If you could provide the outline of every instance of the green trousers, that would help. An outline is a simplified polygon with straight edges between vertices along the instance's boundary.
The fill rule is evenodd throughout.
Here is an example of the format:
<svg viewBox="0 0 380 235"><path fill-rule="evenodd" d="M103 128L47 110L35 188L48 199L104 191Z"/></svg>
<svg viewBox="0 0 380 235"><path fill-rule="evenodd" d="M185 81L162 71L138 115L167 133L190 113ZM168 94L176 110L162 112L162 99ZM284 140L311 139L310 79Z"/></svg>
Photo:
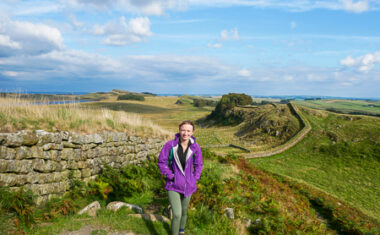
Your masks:
<svg viewBox="0 0 380 235"><path fill-rule="evenodd" d="M174 191L168 191L168 196L172 209L173 217L172 221L171 226L172 235L178 235L179 231L180 228L185 229L186 222L187 218L187 211L191 196L187 197L184 197L184 195Z"/></svg>

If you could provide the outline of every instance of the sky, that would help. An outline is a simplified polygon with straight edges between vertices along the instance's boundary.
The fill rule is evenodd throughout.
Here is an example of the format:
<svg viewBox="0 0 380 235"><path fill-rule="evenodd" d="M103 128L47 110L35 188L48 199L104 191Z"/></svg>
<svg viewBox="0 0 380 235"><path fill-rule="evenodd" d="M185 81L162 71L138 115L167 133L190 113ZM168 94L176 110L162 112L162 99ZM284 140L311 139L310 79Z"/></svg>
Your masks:
<svg viewBox="0 0 380 235"><path fill-rule="evenodd" d="M0 91L53 92L95 92L115 89L162 94L224 94L232 92L260 96L308 95L313 96L330 96L364 98L380 98L380 0L217 0L58 0L54 1L36 0L0 0Z"/></svg>

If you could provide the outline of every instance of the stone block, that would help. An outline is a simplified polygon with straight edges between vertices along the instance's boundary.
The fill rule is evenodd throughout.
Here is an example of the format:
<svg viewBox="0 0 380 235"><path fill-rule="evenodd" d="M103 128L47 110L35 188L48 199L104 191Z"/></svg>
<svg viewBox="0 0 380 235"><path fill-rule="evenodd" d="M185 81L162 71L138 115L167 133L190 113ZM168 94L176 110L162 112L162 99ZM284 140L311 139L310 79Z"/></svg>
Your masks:
<svg viewBox="0 0 380 235"><path fill-rule="evenodd" d="M15 186L21 186L27 183L27 177L26 175L10 174L1 174L0 172L0 186L10 186L8 187Z"/></svg>
<svg viewBox="0 0 380 235"><path fill-rule="evenodd" d="M69 142L71 142L71 143L80 145L84 144L84 136L77 133L72 133L70 137L69 138Z"/></svg>
<svg viewBox="0 0 380 235"><path fill-rule="evenodd" d="M98 166L96 166L92 168L91 171L91 175L94 176L92 175L97 175L101 172L101 168Z"/></svg>
<svg viewBox="0 0 380 235"><path fill-rule="evenodd" d="M78 161L77 163L78 169L82 169L87 167L87 165L85 161Z"/></svg>
<svg viewBox="0 0 380 235"><path fill-rule="evenodd" d="M30 189L34 194L39 195L46 195L54 193L64 193L66 190L66 186L64 182L55 182L57 183L39 184L30 184L25 186L25 188Z"/></svg>
<svg viewBox="0 0 380 235"><path fill-rule="evenodd" d="M82 178L86 178L91 176L91 169L89 168L85 168L81 170L81 176Z"/></svg>
<svg viewBox="0 0 380 235"><path fill-rule="evenodd" d="M115 147L108 147L108 155L117 155L117 148Z"/></svg>
<svg viewBox="0 0 380 235"><path fill-rule="evenodd" d="M61 151L55 150L50 150L50 154L51 160L55 161L59 161L57 162L61 161Z"/></svg>
<svg viewBox="0 0 380 235"><path fill-rule="evenodd" d="M32 171L32 160L0 160L0 173L21 173L26 174Z"/></svg>
<svg viewBox="0 0 380 235"><path fill-rule="evenodd" d="M54 161L42 159L34 159L33 162L33 168L35 171L42 172L52 172L58 170L60 167L58 163Z"/></svg>
<svg viewBox="0 0 380 235"><path fill-rule="evenodd" d="M66 131L62 131L61 133L60 131L60 135L62 139L62 141L68 141L70 136L70 133Z"/></svg>
<svg viewBox="0 0 380 235"><path fill-rule="evenodd" d="M79 170L74 170L73 169L72 174L73 179L81 179L81 171Z"/></svg>
<svg viewBox="0 0 380 235"><path fill-rule="evenodd" d="M12 160L16 159L16 149L12 148L4 147L6 146L1 146L0 149L1 153L0 154L1 155L0 159Z"/></svg>
<svg viewBox="0 0 380 235"><path fill-rule="evenodd" d="M35 172L31 172L25 176L28 178L26 179L28 184L33 184L37 183L39 179L39 175L40 173Z"/></svg>
<svg viewBox="0 0 380 235"><path fill-rule="evenodd" d="M42 146L42 147L44 151L53 150L62 150L64 145L63 144L63 143L58 144L54 143L48 143L43 145Z"/></svg>
<svg viewBox="0 0 380 235"><path fill-rule="evenodd" d="M127 152L132 153L136 153L136 150L135 146L131 145L130 145L126 147Z"/></svg>
<svg viewBox="0 0 380 235"><path fill-rule="evenodd" d="M98 144L102 144L104 142L103 137L99 134L94 134L93 137L94 135L94 139L93 143Z"/></svg>
<svg viewBox="0 0 380 235"><path fill-rule="evenodd" d="M73 160L74 158L74 149L70 148L63 148L61 152L61 159L64 160Z"/></svg>
<svg viewBox="0 0 380 235"><path fill-rule="evenodd" d="M74 170L78 169L78 165L76 161L72 160L68 160L70 161L67 161L67 169Z"/></svg>
<svg viewBox="0 0 380 235"><path fill-rule="evenodd" d="M7 135L7 139L6 140L5 145L9 147L18 147L22 145L23 144L23 140L22 136L20 132L16 133L10 133Z"/></svg>
<svg viewBox="0 0 380 235"><path fill-rule="evenodd" d="M31 153L33 158L44 158L44 152L40 146L33 146L30 148L32 153Z"/></svg>
<svg viewBox="0 0 380 235"><path fill-rule="evenodd" d="M22 144L26 146L32 146L37 144L39 139L38 138L35 132L31 131L21 131L20 133L22 137L23 141L23 143Z"/></svg>
<svg viewBox="0 0 380 235"><path fill-rule="evenodd" d="M149 152L145 151L140 151L139 153L138 151L136 158L142 161L148 160L147 159L147 153Z"/></svg>
<svg viewBox="0 0 380 235"><path fill-rule="evenodd" d="M41 130L37 130L36 133L36 134L39 139L38 145L42 146L43 145L50 143L61 144L62 142L62 138L60 134L61 133L52 133Z"/></svg>
<svg viewBox="0 0 380 235"><path fill-rule="evenodd" d="M148 149L147 145L143 144L139 144L136 146L136 150L137 152L144 151L148 150Z"/></svg>
<svg viewBox="0 0 380 235"><path fill-rule="evenodd" d="M0 133L0 142L1 146L2 144L6 144L4 143L6 142L8 133Z"/></svg>
<svg viewBox="0 0 380 235"><path fill-rule="evenodd" d="M78 148L78 145L72 143L67 141L63 141L62 143L64 148Z"/></svg>
<svg viewBox="0 0 380 235"><path fill-rule="evenodd" d="M16 159L30 159L34 158L33 153L31 148L23 146L22 146L18 148L16 148Z"/></svg>
<svg viewBox="0 0 380 235"><path fill-rule="evenodd" d="M74 159L75 161L79 161L82 160L82 150L80 149L74 149Z"/></svg>
<svg viewBox="0 0 380 235"><path fill-rule="evenodd" d="M67 161L60 161L61 171L65 171L66 170L68 166Z"/></svg>

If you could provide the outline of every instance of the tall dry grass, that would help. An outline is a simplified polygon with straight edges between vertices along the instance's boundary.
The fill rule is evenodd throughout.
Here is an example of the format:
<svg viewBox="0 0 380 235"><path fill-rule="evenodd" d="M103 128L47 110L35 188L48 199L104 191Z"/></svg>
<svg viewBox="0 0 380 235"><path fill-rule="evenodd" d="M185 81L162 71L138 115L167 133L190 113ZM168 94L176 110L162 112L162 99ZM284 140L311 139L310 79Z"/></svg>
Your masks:
<svg viewBox="0 0 380 235"><path fill-rule="evenodd" d="M23 99L17 96L11 97L0 97L0 132L15 132L21 130L34 130L41 129L49 131L70 131L82 133L93 133L100 132L105 130L110 131L129 132L127 133L148 136L153 136L168 137L170 133L151 121L136 114L127 113L122 111L115 111L104 109L93 109L87 108L79 103L70 103L55 105L48 105L49 101L45 99L39 100L37 105L36 100L31 101Z"/></svg>

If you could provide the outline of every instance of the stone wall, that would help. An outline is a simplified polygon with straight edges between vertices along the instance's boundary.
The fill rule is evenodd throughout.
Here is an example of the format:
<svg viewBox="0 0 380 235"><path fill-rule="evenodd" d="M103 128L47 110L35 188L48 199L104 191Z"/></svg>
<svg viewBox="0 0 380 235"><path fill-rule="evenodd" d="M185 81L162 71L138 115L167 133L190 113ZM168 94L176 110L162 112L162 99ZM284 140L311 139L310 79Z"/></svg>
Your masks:
<svg viewBox="0 0 380 235"><path fill-rule="evenodd" d="M104 132L97 134L81 135L76 133L62 132L49 133L45 131L40 130L36 131L21 131L17 133L0 133L0 186L8 186L12 189L23 187L30 189L38 196L37 202L38 204L53 196L60 196L68 190L70 186L70 182L69 175L72 174L72 178L82 180L86 182L96 177L105 163L115 168L119 168L128 164L138 164L144 161L156 157L164 143L163 139L153 138L143 138L136 136L130 136L125 133Z"/></svg>

